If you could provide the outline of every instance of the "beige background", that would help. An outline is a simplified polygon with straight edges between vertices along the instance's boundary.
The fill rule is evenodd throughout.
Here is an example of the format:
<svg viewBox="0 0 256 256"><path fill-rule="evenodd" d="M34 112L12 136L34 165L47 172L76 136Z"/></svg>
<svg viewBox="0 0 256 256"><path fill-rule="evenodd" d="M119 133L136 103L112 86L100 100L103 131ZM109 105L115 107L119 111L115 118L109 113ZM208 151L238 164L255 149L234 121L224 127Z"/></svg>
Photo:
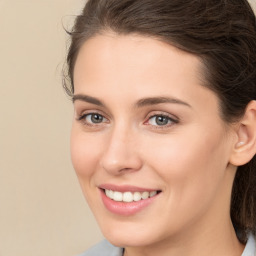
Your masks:
<svg viewBox="0 0 256 256"><path fill-rule="evenodd" d="M67 37L62 27L62 22L66 25L72 23L72 15L77 14L86 0L0 0L0 256L69 256L78 254L102 238L93 217L85 203L72 167L69 155L69 138L72 116L72 105L61 88L61 70L66 50ZM255 0L252 0L254 6L256 7Z"/></svg>
<svg viewBox="0 0 256 256"><path fill-rule="evenodd" d="M78 13L85 1L76 0L0 0L0 256L65 256L76 255L101 238L96 224L86 205L71 164L69 153L69 138L72 116L72 105L62 89L61 82L61 70L66 50L67 37L62 27L62 22L69 25L73 19L72 15Z"/></svg>

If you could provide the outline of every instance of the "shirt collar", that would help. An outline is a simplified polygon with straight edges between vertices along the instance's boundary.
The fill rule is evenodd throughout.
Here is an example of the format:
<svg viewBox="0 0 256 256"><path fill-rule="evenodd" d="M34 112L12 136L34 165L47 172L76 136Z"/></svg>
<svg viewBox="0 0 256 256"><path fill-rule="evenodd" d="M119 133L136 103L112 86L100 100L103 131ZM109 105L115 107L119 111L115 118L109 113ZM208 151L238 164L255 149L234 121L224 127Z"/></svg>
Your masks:
<svg viewBox="0 0 256 256"><path fill-rule="evenodd" d="M248 239L244 250L241 256L256 256L256 244L254 236L251 233L248 237Z"/></svg>

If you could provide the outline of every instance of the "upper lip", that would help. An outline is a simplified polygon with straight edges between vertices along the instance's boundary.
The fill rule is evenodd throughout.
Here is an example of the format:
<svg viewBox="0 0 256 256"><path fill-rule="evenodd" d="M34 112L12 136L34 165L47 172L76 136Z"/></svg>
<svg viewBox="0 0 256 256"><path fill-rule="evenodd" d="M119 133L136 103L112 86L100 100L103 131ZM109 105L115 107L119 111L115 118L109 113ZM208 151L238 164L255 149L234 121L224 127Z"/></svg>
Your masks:
<svg viewBox="0 0 256 256"><path fill-rule="evenodd" d="M114 191L125 192L143 192L148 191L146 192L156 191L160 191L159 189L139 187L138 186L126 185L122 185L106 184L102 184L98 187L101 189L105 189Z"/></svg>

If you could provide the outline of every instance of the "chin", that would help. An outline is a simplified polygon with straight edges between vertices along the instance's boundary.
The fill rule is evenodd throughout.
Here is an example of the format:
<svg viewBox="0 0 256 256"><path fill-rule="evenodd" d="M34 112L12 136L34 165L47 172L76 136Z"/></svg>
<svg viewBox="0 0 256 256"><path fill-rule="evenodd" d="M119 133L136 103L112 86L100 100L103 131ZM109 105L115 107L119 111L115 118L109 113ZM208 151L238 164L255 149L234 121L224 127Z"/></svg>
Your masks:
<svg viewBox="0 0 256 256"><path fill-rule="evenodd" d="M141 247L145 246L150 243L150 239L149 241L146 236L140 236L132 234L128 234L116 235L112 235L106 234L105 236L108 241L115 246L124 248L127 247Z"/></svg>
<svg viewBox="0 0 256 256"><path fill-rule="evenodd" d="M142 247L155 242L159 237L156 232L140 227L139 226L141 225L136 225L128 224L129 227L125 227L121 225L116 224L111 227L101 227L101 230L104 236L109 242L115 246L120 247Z"/></svg>

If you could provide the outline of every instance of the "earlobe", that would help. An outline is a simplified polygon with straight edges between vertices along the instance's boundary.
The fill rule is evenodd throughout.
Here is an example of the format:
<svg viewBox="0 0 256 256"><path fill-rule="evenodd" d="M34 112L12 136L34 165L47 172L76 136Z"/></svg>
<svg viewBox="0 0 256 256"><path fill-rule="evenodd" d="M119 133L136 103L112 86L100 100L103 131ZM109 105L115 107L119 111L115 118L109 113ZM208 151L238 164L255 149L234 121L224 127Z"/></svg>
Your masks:
<svg viewBox="0 0 256 256"><path fill-rule="evenodd" d="M241 120L240 120L238 124L238 128L236 132L237 135L236 138L230 159L230 163L236 166L240 166L245 164L249 162L253 157L256 153L256 101L251 101L247 106L245 113Z"/></svg>

